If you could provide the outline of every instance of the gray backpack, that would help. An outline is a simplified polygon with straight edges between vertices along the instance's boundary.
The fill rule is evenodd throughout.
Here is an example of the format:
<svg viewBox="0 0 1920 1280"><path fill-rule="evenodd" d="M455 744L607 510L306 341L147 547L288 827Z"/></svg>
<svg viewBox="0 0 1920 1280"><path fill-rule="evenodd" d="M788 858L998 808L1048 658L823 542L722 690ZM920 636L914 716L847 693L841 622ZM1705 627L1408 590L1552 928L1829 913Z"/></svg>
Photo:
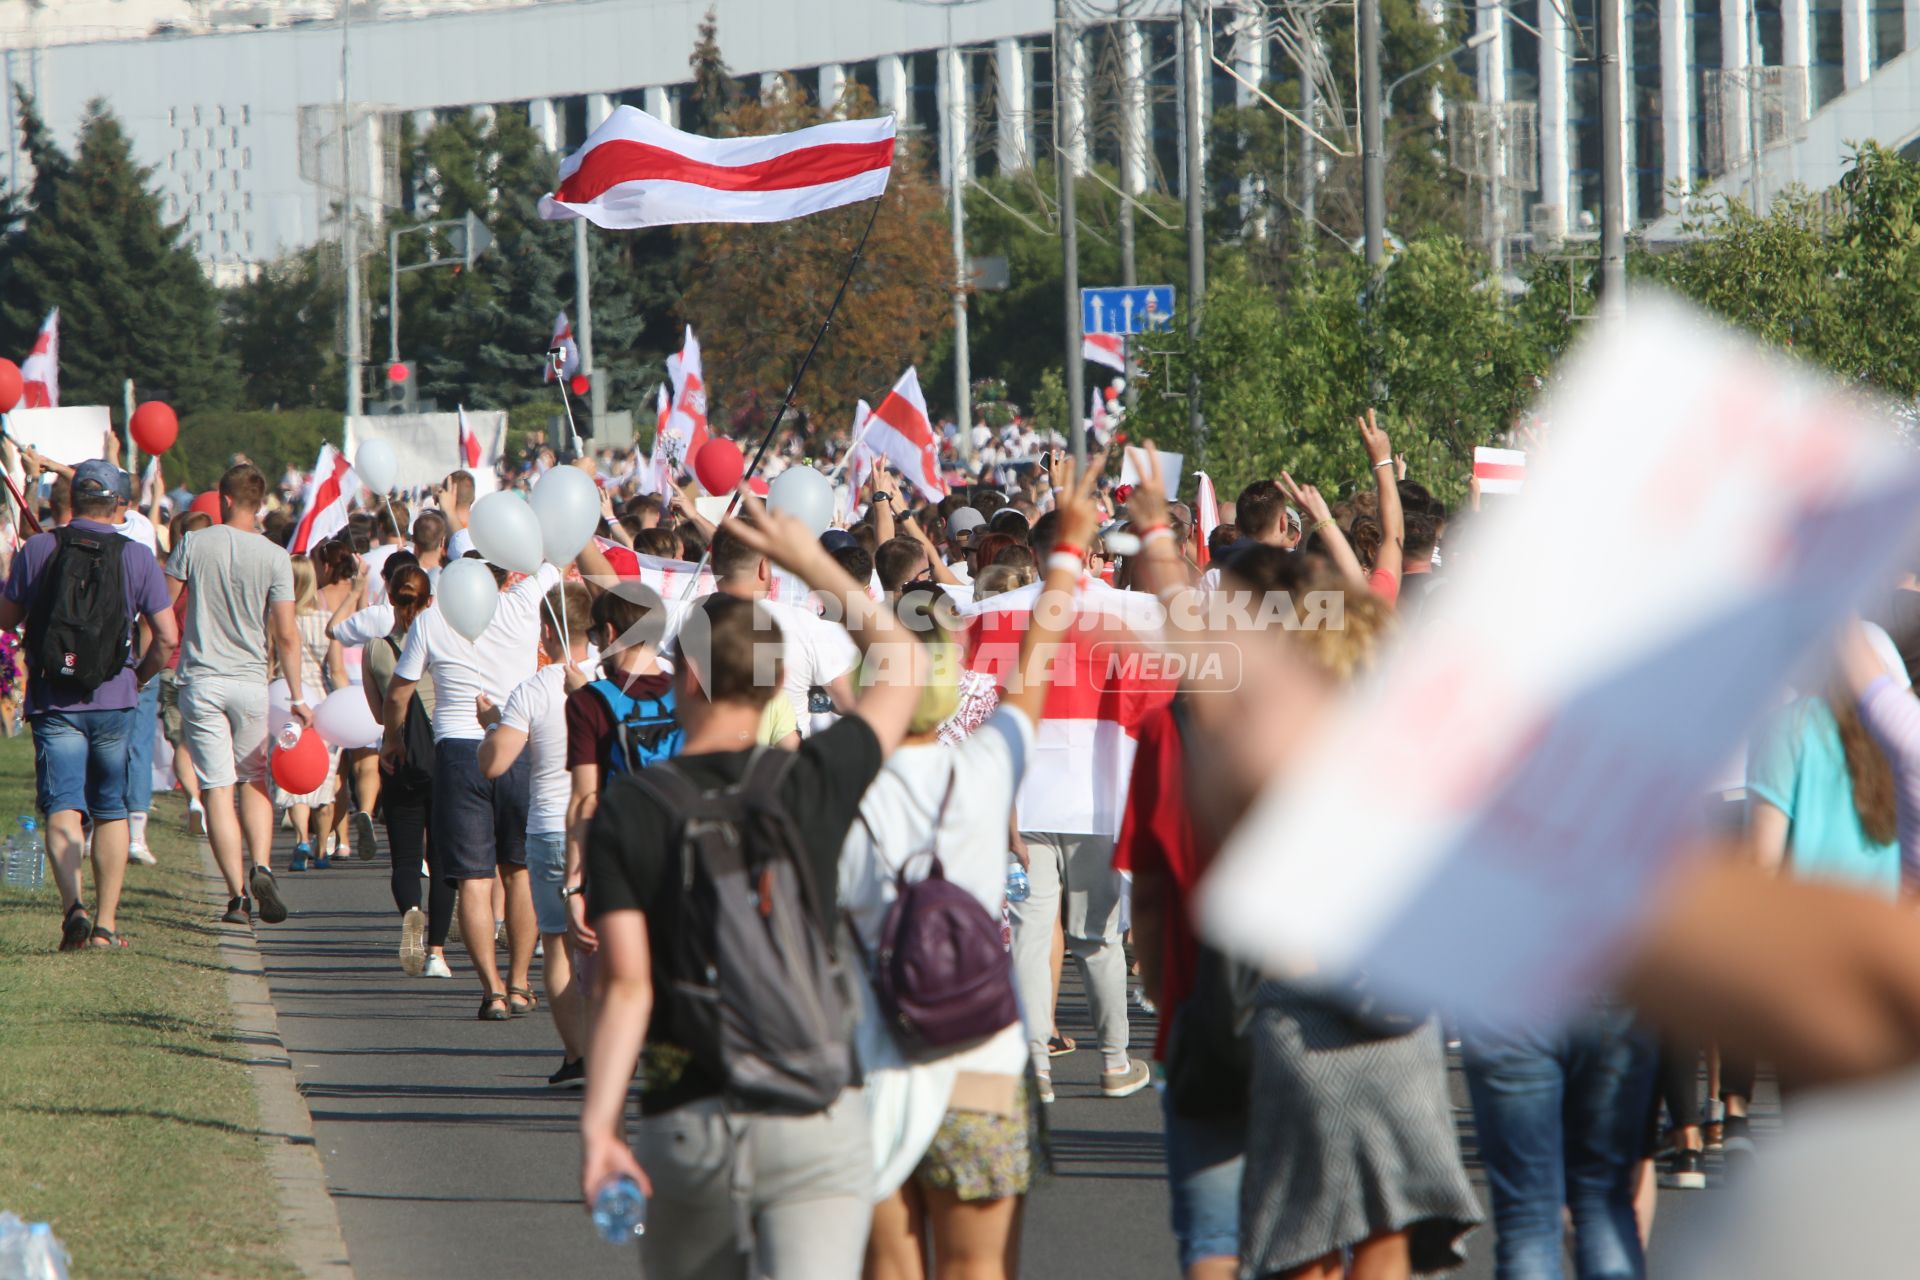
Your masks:
<svg viewBox="0 0 1920 1280"><path fill-rule="evenodd" d="M680 855L677 900L659 926L668 930L669 973L655 977L673 1041L722 1082L728 1107L743 1112L809 1114L824 1110L857 1076L851 1035L858 1007L833 937L822 928L823 887L813 883L803 841L781 801L781 785L795 757L787 751L757 748L739 784L702 790L672 761L650 765L631 776L666 809Z"/></svg>

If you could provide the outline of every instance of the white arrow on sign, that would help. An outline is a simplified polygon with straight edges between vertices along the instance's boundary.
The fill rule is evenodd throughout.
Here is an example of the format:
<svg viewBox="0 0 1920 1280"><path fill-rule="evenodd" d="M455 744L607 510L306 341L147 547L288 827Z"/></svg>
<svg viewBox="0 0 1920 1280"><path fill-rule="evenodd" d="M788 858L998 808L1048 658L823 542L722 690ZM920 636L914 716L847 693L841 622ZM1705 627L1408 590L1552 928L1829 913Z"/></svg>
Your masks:
<svg viewBox="0 0 1920 1280"><path fill-rule="evenodd" d="M1092 331L1096 333L1105 333L1105 329L1103 317L1103 298L1098 294L1091 294L1090 300L1094 321Z"/></svg>
<svg viewBox="0 0 1920 1280"><path fill-rule="evenodd" d="M1123 306L1124 322L1122 332L1130 334L1134 331L1132 318L1134 303L1133 295L1129 293L1123 295Z"/></svg>

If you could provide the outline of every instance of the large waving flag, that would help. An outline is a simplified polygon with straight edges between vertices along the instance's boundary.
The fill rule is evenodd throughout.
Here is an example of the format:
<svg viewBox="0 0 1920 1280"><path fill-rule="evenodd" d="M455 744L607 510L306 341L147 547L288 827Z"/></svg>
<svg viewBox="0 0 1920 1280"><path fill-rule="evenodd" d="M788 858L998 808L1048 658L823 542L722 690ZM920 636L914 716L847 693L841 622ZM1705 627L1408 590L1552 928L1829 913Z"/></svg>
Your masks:
<svg viewBox="0 0 1920 1280"><path fill-rule="evenodd" d="M948 489L941 471L933 430L915 368L910 366L887 396L874 411L863 438L866 444L876 455L889 461L930 501L937 501L947 495Z"/></svg>
<svg viewBox="0 0 1920 1280"><path fill-rule="evenodd" d="M884 194L894 158L896 124L892 114L870 120L831 122L790 133L718 140L682 132L635 108L619 106L561 166L559 189L540 200L540 216L553 221L583 217L602 228L623 229L710 222L756 223L788 220Z"/></svg>
<svg viewBox="0 0 1920 1280"><path fill-rule="evenodd" d="M304 553L346 526L352 500L358 488L358 481L344 455L328 443L322 446L305 489L302 515L288 549L296 554Z"/></svg>
<svg viewBox="0 0 1920 1280"><path fill-rule="evenodd" d="M636 490L643 495L664 495L672 491L673 467L668 448L668 435L670 412L670 400L667 388L664 384L659 387L656 421L656 430L649 458L646 463L638 468L636 475Z"/></svg>
<svg viewBox="0 0 1920 1280"><path fill-rule="evenodd" d="M1124 340L1120 335L1106 334L1083 334L1083 357L1085 361L1109 367L1123 374L1127 371L1124 350Z"/></svg>
<svg viewBox="0 0 1920 1280"><path fill-rule="evenodd" d="M544 381L548 383L569 378L578 371L580 364L580 354L566 313L562 310L557 315L546 361ZM556 363L551 353L556 350L561 353L556 371Z"/></svg>
<svg viewBox="0 0 1920 1280"><path fill-rule="evenodd" d="M667 369L672 386L672 406L668 421L668 437L671 455L676 465L687 466L689 459L708 441L708 406L700 346L691 328L687 325L681 352L668 357Z"/></svg>
<svg viewBox="0 0 1920 1280"><path fill-rule="evenodd" d="M464 410L464 405L457 406L457 443L458 467L471 471L480 467L483 455L481 446Z"/></svg>
<svg viewBox="0 0 1920 1280"><path fill-rule="evenodd" d="M20 367L23 384L22 408L59 408L58 373L59 329L59 310L56 306L49 312L40 329L30 352Z"/></svg>

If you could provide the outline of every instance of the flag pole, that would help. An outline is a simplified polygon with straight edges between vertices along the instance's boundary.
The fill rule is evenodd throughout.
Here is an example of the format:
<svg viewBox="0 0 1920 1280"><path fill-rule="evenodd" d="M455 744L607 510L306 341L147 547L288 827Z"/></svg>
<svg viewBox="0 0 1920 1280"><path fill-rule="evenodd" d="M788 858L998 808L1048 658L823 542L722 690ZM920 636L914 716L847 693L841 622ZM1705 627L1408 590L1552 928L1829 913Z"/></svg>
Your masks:
<svg viewBox="0 0 1920 1280"><path fill-rule="evenodd" d="M884 196L875 197L869 219L853 251L845 272L827 313L786 392L783 402L742 473L743 478L754 475L794 400L799 385L825 335L829 330L855 270L862 258L864 250ZM682 599L690 598L711 558L711 545L710 541ZM720 522L731 518L740 501L737 488Z"/></svg>

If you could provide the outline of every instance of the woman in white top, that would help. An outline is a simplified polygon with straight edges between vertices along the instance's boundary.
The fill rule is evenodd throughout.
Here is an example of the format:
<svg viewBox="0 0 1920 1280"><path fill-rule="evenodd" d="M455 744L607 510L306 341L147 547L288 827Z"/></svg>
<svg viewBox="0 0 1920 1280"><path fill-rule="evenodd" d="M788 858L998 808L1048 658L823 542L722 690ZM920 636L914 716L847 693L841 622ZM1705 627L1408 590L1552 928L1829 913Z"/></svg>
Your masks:
<svg viewBox="0 0 1920 1280"><path fill-rule="evenodd" d="M980 1276L1017 1275L1018 1208L1031 1179L1026 1034L1017 1020L990 1037L931 1061L909 1062L895 1041L867 982L862 984L864 1016L856 1032L875 1151L875 1207L865 1272L868 1280L917 1280L933 1271ZM866 953L873 954L902 869L912 881L924 876L936 851L947 879L970 893L996 922L1006 898L1009 816L1045 702L1046 655L1072 616L1071 598L1082 569L1081 558L1058 550L1049 560L1045 589L1059 608L1036 607L1022 642L1020 666L995 712L962 744L942 743L938 732L957 704L962 655L954 636L934 621L954 618L937 588L908 589L898 604L903 619L936 653L909 734L868 790L843 852L839 896ZM1084 549L1098 524L1090 493L1097 463L1082 484L1069 479L1061 500L1060 541Z"/></svg>
<svg viewBox="0 0 1920 1280"><path fill-rule="evenodd" d="M345 684L346 676L338 645L326 637L327 613L323 608L314 567L307 555L291 556L296 622L301 641L302 670L319 671L323 688L329 691ZM320 869L328 865L326 854L314 855L313 837L327 831L335 792L335 776L339 755L337 749L329 748L329 766L326 778L316 790L300 795L288 794L273 784L273 797L276 808L289 811L296 842L288 870L303 871L310 865Z"/></svg>

